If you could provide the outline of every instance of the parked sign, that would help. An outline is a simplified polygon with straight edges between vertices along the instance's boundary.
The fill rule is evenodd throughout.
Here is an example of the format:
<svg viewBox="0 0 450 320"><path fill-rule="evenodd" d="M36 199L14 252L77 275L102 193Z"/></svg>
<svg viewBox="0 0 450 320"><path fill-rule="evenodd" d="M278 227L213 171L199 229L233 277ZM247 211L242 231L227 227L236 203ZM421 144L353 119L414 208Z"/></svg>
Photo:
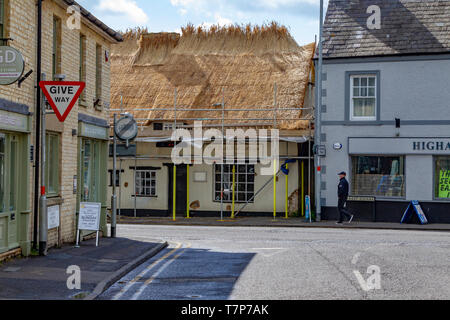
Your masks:
<svg viewBox="0 0 450 320"><path fill-rule="evenodd" d="M75 104L76 103L85 87L85 82L76 82L54 81L41 81L39 85L60 122L64 122Z"/></svg>
<svg viewBox="0 0 450 320"><path fill-rule="evenodd" d="M411 218L413 213L415 212L420 220L421 224L428 224L428 220L424 213L419 201L415 200L413 201L411 201L411 202L404 214L401 221L402 224L408 222Z"/></svg>
<svg viewBox="0 0 450 320"><path fill-rule="evenodd" d="M0 85L10 85L14 83L19 80L22 76L24 71L25 65L24 59L21 53L17 50L11 47L7 46L0 46Z"/></svg>
<svg viewBox="0 0 450 320"><path fill-rule="evenodd" d="M80 209L79 214L77 236L76 247L80 246L79 245L80 237L80 230L89 231L96 231L96 245L98 246L99 239L100 221L102 203L90 203L84 202L80 204Z"/></svg>

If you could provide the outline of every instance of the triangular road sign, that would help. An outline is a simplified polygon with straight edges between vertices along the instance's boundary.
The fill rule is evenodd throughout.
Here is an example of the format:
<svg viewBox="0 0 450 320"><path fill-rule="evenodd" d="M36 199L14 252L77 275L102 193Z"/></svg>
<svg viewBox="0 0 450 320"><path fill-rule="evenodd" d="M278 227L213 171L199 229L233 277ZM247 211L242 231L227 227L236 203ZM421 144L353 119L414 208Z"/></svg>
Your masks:
<svg viewBox="0 0 450 320"><path fill-rule="evenodd" d="M60 122L64 122L71 111L73 107L77 101L85 87L85 82L54 81L41 81L39 85Z"/></svg>

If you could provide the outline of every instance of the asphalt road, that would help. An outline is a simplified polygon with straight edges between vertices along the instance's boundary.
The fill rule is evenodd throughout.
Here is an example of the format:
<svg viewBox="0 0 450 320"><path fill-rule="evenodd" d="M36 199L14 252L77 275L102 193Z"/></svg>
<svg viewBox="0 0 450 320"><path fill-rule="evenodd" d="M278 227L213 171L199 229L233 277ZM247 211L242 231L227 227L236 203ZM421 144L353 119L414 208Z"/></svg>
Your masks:
<svg viewBox="0 0 450 320"><path fill-rule="evenodd" d="M144 300L156 300L263 299L279 300L327 299L450 299L450 232L335 229L216 227L150 226L140 225L118 225L118 236L143 241L161 239L170 242L170 247L128 274L103 294L99 299Z"/></svg>

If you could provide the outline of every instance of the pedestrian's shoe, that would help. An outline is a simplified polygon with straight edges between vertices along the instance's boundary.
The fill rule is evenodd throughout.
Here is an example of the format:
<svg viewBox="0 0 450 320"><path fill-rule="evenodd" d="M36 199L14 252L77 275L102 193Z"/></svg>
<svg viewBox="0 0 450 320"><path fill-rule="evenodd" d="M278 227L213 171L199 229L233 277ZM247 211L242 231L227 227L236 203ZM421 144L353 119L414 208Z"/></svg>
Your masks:
<svg viewBox="0 0 450 320"><path fill-rule="evenodd" d="M349 224L352 223L353 219L354 219L354 215L352 215L348 222Z"/></svg>
<svg viewBox="0 0 450 320"><path fill-rule="evenodd" d="M339 222L339 221L335 223L338 225L342 225L343 223L344 222Z"/></svg>

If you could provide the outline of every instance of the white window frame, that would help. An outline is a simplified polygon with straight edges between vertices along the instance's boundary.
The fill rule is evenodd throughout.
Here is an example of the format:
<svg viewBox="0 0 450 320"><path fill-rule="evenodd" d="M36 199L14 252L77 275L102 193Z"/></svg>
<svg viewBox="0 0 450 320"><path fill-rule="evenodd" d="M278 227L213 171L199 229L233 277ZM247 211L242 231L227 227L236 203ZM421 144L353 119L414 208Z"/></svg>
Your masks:
<svg viewBox="0 0 450 320"><path fill-rule="evenodd" d="M138 197L157 197L158 193L157 182L157 170L136 170L135 173L135 196ZM145 176L148 172L150 175L150 180L149 178L150 183L150 187L145 187L145 181L149 179L144 178L142 179L140 175L141 174L142 174L143 172ZM145 194L142 194L142 191L146 191L146 188L150 188L150 194L149 195ZM143 180L140 182L144 182L141 186L142 187L138 187L138 173L139 175L139 179ZM155 185L153 188L152 183L153 179L155 181ZM151 192L154 187L154 196ZM141 193L138 193L138 189L138 188L143 190L139 190ZM154 172L154 178L151 177Z"/></svg>
<svg viewBox="0 0 450 320"><path fill-rule="evenodd" d="M378 81L377 74L355 74L350 76L350 121L376 121L378 116L378 112L377 108L378 104ZM354 79L358 77L361 81L361 78L375 78L375 83L374 90L375 88L374 96L360 97L362 96L354 97ZM374 98L375 100L374 110L375 112L374 116L367 117L361 116L354 116L354 98ZM372 88L367 85L367 89Z"/></svg>
<svg viewBox="0 0 450 320"><path fill-rule="evenodd" d="M174 131L175 125L175 123L168 122L164 122L166 123L163 123L163 131ZM177 123L176 128L178 129L182 129L184 125L182 124Z"/></svg>
<svg viewBox="0 0 450 320"><path fill-rule="evenodd" d="M236 193L235 203L245 203L252 198L247 196L245 200L239 200L239 185L243 183L245 184L245 191L242 193L248 194L252 194L254 198L256 191L256 181L255 183L256 175L256 165L252 164L236 164L236 173L235 186L236 190L235 195ZM216 180L216 174L221 175L221 164L216 164L213 168L213 202L220 202L220 198L217 200L217 192L220 195L221 190L217 190L216 185L222 182ZM232 169L233 165L224 164L224 167L229 165L230 169L230 188L231 192L230 193L229 200L224 199L223 203L232 203ZM245 176L246 174L246 179L245 183L243 182L239 182L239 174L240 176L239 167L242 166L246 166ZM253 174L249 173L249 169L252 165L254 169L253 176L253 182L248 183L248 176ZM253 184L253 192L248 191L248 185ZM255 199L249 202L254 204ZM228 174L224 169L224 175ZM218 168L219 172L215 169Z"/></svg>

